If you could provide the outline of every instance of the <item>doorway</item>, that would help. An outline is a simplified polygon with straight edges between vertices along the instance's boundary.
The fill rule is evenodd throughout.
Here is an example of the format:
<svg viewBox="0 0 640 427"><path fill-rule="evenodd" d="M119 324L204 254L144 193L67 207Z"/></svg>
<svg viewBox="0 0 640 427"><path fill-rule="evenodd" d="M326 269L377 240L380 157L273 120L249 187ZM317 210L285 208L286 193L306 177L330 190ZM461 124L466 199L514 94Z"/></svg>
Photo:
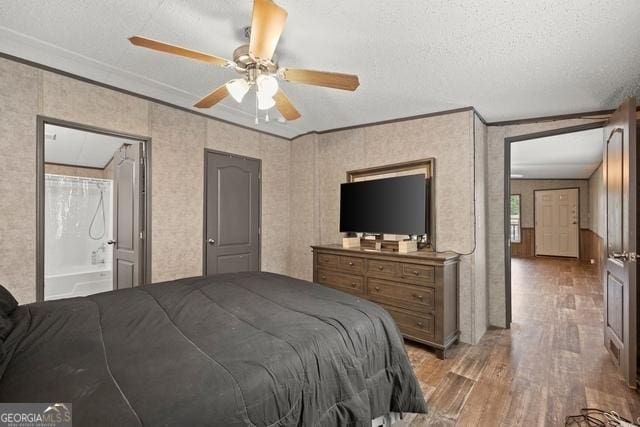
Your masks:
<svg viewBox="0 0 640 427"><path fill-rule="evenodd" d="M138 286L148 282L150 277L149 207L150 182L148 173L149 139L43 117L39 117L37 133L37 263L36 297L38 301L84 296L101 292Z"/></svg>
<svg viewBox="0 0 640 427"><path fill-rule="evenodd" d="M596 262L601 260L601 249L598 245L603 235L602 224L604 207L602 201L602 170L603 130L604 122L596 122L582 125L506 138L505 143L505 275L506 317L509 326L514 318L512 304L514 293L512 279L512 258L519 260L523 259L531 261L544 253L538 253L541 237L537 236L535 227L540 215L536 215L535 194L540 190L555 190L571 188L578 188L577 216L578 236L578 259L582 258L590 264L592 259ZM592 182L601 189L593 198L588 183ZM524 277L531 272L522 271ZM530 268L529 263L519 263Z"/></svg>
<svg viewBox="0 0 640 427"><path fill-rule="evenodd" d="M554 331L549 350L554 351L560 349L579 354L585 350L578 346L587 330L600 344L589 349L591 358L607 360L628 387L636 388L639 383L636 374L640 361L637 357L637 343L639 338L637 306L638 294L636 273L638 244L637 173L638 160L636 126L637 114L635 99L630 97L605 121L505 139L505 285L507 323L519 323L518 328ZM510 223L512 195L517 182L531 180L527 175L554 169L556 173L585 172L584 164L572 160L580 159L593 150L593 161L600 161L600 165L589 175L587 191L579 190L577 215L580 228L579 258L571 261L557 256L540 256L538 249L538 233L534 233L533 257L517 258L511 249L515 243L511 241ZM578 135L583 142L564 152L550 149L540 142L563 138L574 139ZM517 149L529 146L527 160L517 164ZM590 149L583 136L594 132L594 149ZM531 162L536 156L546 158L544 163ZM583 194L588 194L588 202L583 204ZM589 208L584 216L584 205ZM536 358L545 355L543 350ZM522 194L521 188L514 192ZM581 177L560 177L573 179Z"/></svg>
<svg viewBox="0 0 640 427"><path fill-rule="evenodd" d="M203 269L205 275L260 270L261 240L261 160L210 150L205 150L205 163L204 210Z"/></svg>

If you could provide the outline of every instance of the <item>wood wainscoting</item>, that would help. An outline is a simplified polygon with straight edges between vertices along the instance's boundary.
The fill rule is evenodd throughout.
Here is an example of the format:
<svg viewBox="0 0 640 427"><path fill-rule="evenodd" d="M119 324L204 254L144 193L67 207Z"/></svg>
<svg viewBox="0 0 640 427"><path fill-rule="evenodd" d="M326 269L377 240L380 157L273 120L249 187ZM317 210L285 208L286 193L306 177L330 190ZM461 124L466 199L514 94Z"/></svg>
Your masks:
<svg viewBox="0 0 640 427"><path fill-rule="evenodd" d="M580 243L579 256L581 261L589 263L593 258L599 269L602 265L602 261L603 239L590 229L580 229ZM523 228L521 230L521 243L511 242L511 256L515 258L527 258L535 256L535 228Z"/></svg>
<svg viewBox="0 0 640 427"><path fill-rule="evenodd" d="M520 232L521 236L521 243L511 242L511 257L524 258L531 257L535 256L535 228L528 228L522 227Z"/></svg>
<svg viewBox="0 0 640 427"><path fill-rule="evenodd" d="M589 263L592 258L594 260L598 272L601 271L603 264L603 239L595 232L589 229L580 229L580 257L581 261Z"/></svg>

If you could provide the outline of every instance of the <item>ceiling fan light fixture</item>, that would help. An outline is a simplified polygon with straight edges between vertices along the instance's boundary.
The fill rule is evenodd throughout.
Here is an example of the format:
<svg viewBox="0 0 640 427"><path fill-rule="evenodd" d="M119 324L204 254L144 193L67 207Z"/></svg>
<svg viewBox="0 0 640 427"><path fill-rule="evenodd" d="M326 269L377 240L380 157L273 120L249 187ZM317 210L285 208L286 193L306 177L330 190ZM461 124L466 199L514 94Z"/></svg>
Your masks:
<svg viewBox="0 0 640 427"><path fill-rule="evenodd" d="M233 98L236 102L241 103L244 97L249 90L250 86L246 79L241 78L239 79L235 79L230 81L225 85L229 93Z"/></svg>
<svg viewBox="0 0 640 427"><path fill-rule="evenodd" d="M256 82L258 89L258 91L264 95L270 97L274 97L277 92L279 88L278 81L274 76L267 74L261 74L256 78Z"/></svg>
<svg viewBox="0 0 640 427"><path fill-rule="evenodd" d="M263 93L259 91L257 93L258 105L258 109L261 110L267 110L273 108L276 104L274 99L270 96L268 96Z"/></svg>

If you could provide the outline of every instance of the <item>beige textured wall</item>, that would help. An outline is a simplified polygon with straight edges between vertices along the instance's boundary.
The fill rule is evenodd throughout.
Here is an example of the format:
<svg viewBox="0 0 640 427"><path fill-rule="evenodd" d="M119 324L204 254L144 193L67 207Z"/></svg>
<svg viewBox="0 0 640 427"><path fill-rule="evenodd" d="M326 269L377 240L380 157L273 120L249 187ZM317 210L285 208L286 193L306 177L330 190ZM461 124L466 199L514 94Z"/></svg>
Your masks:
<svg viewBox="0 0 640 427"><path fill-rule="evenodd" d="M35 300L35 170L36 118L38 114L127 133L152 137L152 280L159 281L202 274L203 161L205 147L255 157L262 159L262 229L262 269L288 274L289 266L289 141L264 135L176 109L4 59L0 59L0 199L0 282L8 287L22 304Z"/></svg>
<svg viewBox="0 0 640 427"><path fill-rule="evenodd" d="M556 189L579 187L579 193L580 228L590 228L590 221L589 180L529 180L511 179L511 194L521 194L521 226L525 228L534 228L534 190Z"/></svg>
<svg viewBox="0 0 640 427"><path fill-rule="evenodd" d="M35 295L35 206L36 179L35 175L36 159L35 153L36 141L36 115L41 109L41 73L36 69L0 59L0 219L0 283L9 289L20 302L28 302L33 300Z"/></svg>
<svg viewBox="0 0 640 427"><path fill-rule="evenodd" d="M487 145L488 129L476 115L475 120L476 172L475 198L476 202L476 234L475 238L476 246L473 256L474 264L474 276L470 291L472 299L471 307L473 307L471 332L472 332L471 342L477 342L489 326L488 309L489 292L488 285L488 244L487 239L488 215L488 185L487 174L488 170Z"/></svg>
<svg viewBox="0 0 640 427"><path fill-rule="evenodd" d="M311 134L296 139L291 142L290 201L290 272L293 277L309 280L313 279L313 259L310 246L319 243L319 234L320 230L319 223L320 208L318 194L318 180L319 166L316 161L318 150L318 135Z"/></svg>
<svg viewBox="0 0 640 427"><path fill-rule="evenodd" d="M290 176L291 188L291 271L294 276L309 279L312 274L312 261L308 246L314 243L338 243L342 237L339 231L339 185L346 181L346 172L350 170L432 157L436 159L435 169L436 225L436 246L438 250L452 250L464 253L474 250L474 225L478 226L479 242L473 255L463 257L460 270L460 322L463 342L476 342L486 330L486 283L484 234L486 218L484 214L484 199L486 154L484 133L486 129L475 120L472 110L453 114L316 135L310 135L295 139L291 144L292 171ZM473 200L474 194L473 156L474 152L474 130L480 133L476 155L481 164L477 169L476 196L480 201L475 215L480 219L474 220Z"/></svg>
<svg viewBox="0 0 640 427"><path fill-rule="evenodd" d="M589 228L599 236L604 238L605 226L604 212L605 208L605 196L603 170L603 166L602 162L589 179L589 190L590 196L589 200L590 206L590 226Z"/></svg>
<svg viewBox="0 0 640 427"><path fill-rule="evenodd" d="M489 324L496 326L506 326L505 307L505 257L504 246L506 238L504 224L504 180L505 176L504 159L504 150L505 138L514 136L530 134L536 132L562 128L592 122L598 120L578 119L573 119L505 126L488 126L488 193L489 205L488 216L489 220L488 227L488 244L489 310Z"/></svg>

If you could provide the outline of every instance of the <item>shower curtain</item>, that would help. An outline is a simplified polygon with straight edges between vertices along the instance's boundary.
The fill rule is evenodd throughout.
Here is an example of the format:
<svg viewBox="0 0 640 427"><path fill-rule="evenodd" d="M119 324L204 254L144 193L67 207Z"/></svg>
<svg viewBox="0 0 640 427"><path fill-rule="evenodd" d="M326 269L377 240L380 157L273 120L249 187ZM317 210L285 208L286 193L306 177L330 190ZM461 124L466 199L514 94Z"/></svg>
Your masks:
<svg viewBox="0 0 640 427"><path fill-rule="evenodd" d="M45 276L63 275L98 270L111 269L111 246L106 244L111 237L112 219L112 180L45 174ZM102 258L105 262L97 262Z"/></svg>

